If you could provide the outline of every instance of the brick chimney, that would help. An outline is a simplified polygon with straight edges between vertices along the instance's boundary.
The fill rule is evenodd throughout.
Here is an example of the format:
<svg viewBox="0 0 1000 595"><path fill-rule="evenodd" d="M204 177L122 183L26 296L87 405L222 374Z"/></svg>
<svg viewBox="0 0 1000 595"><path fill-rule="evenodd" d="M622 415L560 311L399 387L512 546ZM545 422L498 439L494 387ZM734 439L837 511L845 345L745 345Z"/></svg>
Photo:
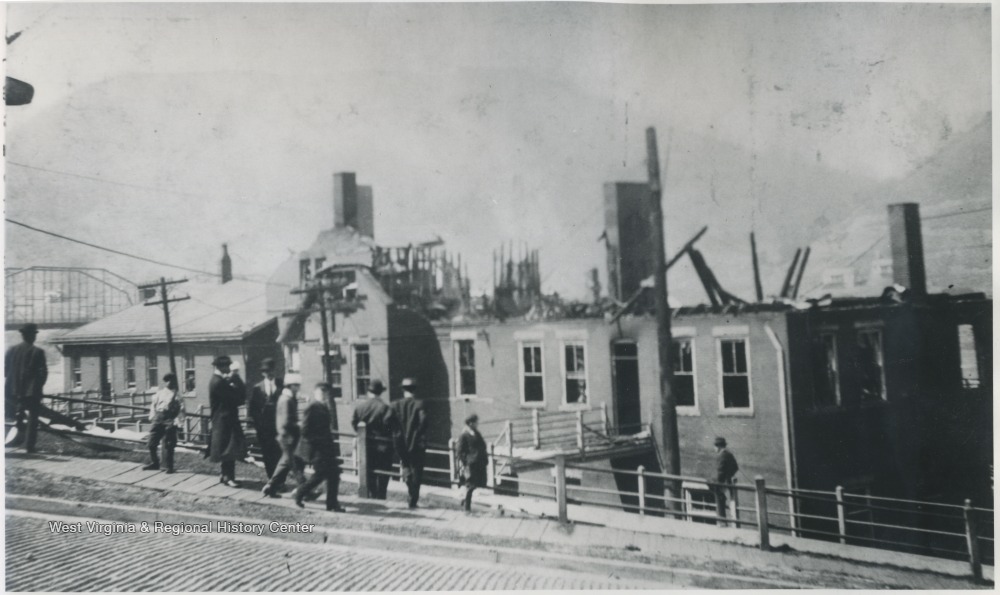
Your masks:
<svg viewBox="0 0 1000 595"><path fill-rule="evenodd" d="M913 295L925 295L927 291L919 207L919 203L900 203L888 205L889 229L892 261L893 283L907 287Z"/></svg>
<svg viewBox="0 0 1000 595"><path fill-rule="evenodd" d="M221 283L224 284L232 280L232 263L227 248L227 244L222 244L223 254L221 261Z"/></svg>
<svg viewBox="0 0 1000 595"><path fill-rule="evenodd" d="M350 172L334 173L334 228L341 228L348 226L358 231L361 235L373 238L374 233L373 224L373 200L371 186L357 186L355 173Z"/></svg>

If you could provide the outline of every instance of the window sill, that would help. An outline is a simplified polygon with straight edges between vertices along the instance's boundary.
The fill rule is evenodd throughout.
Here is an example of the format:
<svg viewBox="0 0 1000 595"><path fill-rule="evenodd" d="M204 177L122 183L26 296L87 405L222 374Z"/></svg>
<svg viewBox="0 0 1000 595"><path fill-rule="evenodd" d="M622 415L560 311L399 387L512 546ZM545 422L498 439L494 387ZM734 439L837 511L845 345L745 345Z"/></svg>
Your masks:
<svg viewBox="0 0 1000 595"><path fill-rule="evenodd" d="M588 403L583 403L581 404L563 404L559 406L559 411L567 411L571 412L580 411L588 411L594 408Z"/></svg>
<svg viewBox="0 0 1000 595"><path fill-rule="evenodd" d="M528 409L545 409L546 405L544 401L542 402L522 402L520 405L521 408Z"/></svg>
<svg viewBox="0 0 1000 595"><path fill-rule="evenodd" d="M751 408L747 409L723 409L719 411L718 416L721 417L754 417L754 410Z"/></svg>

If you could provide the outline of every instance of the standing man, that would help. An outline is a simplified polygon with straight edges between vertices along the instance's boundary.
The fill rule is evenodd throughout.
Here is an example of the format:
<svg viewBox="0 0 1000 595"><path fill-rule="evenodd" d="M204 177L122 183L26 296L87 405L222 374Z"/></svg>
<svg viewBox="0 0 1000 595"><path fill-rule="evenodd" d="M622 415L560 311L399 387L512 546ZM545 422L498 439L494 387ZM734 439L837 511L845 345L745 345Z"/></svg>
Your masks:
<svg viewBox="0 0 1000 595"><path fill-rule="evenodd" d="M254 425L268 480L272 477L282 454L281 447L277 441L276 410L277 402L282 391L283 385L282 380L275 376L275 363L273 358L265 358L260 365L263 379L252 387L248 411Z"/></svg>
<svg viewBox="0 0 1000 595"><path fill-rule="evenodd" d="M395 445L400 461L402 480L407 484L409 492L409 509L417 508L425 461L427 418L423 402L417 398L418 386L414 378L405 378L402 383L404 398L394 402L390 406L398 423L395 437Z"/></svg>
<svg viewBox="0 0 1000 595"><path fill-rule="evenodd" d="M352 426L356 432L360 422L366 423L366 451L369 459L367 475L368 497L383 500L387 498L387 488L392 468L392 437L395 432L396 420L392 410L380 397L385 388L381 380L375 379L370 384L368 390L368 399L360 400L353 413ZM375 473L380 470L384 473Z"/></svg>
<svg viewBox="0 0 1000 595"><path fill-rule="evenodd" d="M178 383L175 375L171 373L163 377L163 386L154 394L150 407L149 420L154 423L147 438L147 442L150 454L151 464L144 466L142 470L160 470L160 460L158 453L160 442L163 441L163 457L166 468L166 473L170 474L174 473L174 452L177 442L177 434L184 417L184 405L178 391Z"/></svg>
<svg viewBox="0 0 1000 595"><path fill-rule="evenodd" d="M277 441L281 449L281 457L273 474L262 490L263 495L269 497L277 497L277 492L283 485L289 473L293 471L300 486L305 482L302 463L295 453L301 437L298 413L298 392L302 382L300 374L292 373L285 376L285 385L276 404L275 423L278 434Z"/></svg>
<svg viewBox="0 0 1000 595"><path fill-rule="evenodd" d="M301 459L310 463L314 470L314 474L293 492L295 503L300 507L304 507L303 501L322 481L326 481L326 511L345 512L338 502L339 483L341 470L335 451L333 433L331 429L331 411L327 404L332 397L332 389L329 384L319 383L315 388L311 399L304 411L302 421L302 434L297 453Z"/></svg>
<svg viewBox="0 0 1000 595"><path fill-rule="evenodd" d="M727 515L727 501L730 488L739 469L735 456L727 450L727 443L724 437L716 437L714 444L716 451L716 471L715 486L717 509L717 516L724 519Z"/></svg>
<svg viewBox="0 0 1000 595"><path fill-rule="evenodd" d="M47 365L44 351L34 345L38 332L37 325L30 323L23 326L20 330L23 342L9 349L5 356L5 417L9 420L15 421L15 426L6 440L6 446L16 446L25 445L27 452L34 452L37 437L38 419L38 412L43 394L43 387L47 379Z"/></svg>
<svg viewBox="0 0 1000 595"><path fill-rule="evenodd" d="M245 458L245 439L239 419L239 406L246 401L246 388L237 371L232 369L232 359L225 355L216 358L213 362L215 370L209 385L209 394L211 417L210 461L221 463L220 483L237 489L240 485L235 479L235 461Z"/></svg>

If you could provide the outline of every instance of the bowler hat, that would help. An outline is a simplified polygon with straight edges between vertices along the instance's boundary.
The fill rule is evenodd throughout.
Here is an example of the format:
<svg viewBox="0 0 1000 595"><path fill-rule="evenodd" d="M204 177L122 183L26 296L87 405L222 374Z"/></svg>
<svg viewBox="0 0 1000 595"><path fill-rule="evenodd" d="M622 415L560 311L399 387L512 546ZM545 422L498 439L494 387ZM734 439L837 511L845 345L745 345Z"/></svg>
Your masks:
<svg viewBox="0 0 1000 595"><path fill-rule="evenodd" d="M727 445L726 439L722 437L716 437L714 441L714 445L717 446L722 447L726 447Z"/></svg>
<svg viewBox="0 0 1000 595"><path fill-rule="evenodd" d="M38 334L38 326L33 323L28 323L24 325L19 329L22 335L31 334Z"/></svg>
<svg viewBox="0 0 1000 595"><path fill-rule="evenodd" d="M275 368L275 359L268 357L261 360L261 372L273 372Z"/></svg>
<svg viewBox="0 0 1000 595"><path fill-rule="evenodd" d="M219 367L228 366L232 364L232 361L230 357L226 355L222 355L215 358L212 363L213 366L218 368Z"/></svg>
<svg viewBox="0 0 1000 595"><path fill-rule="evenodd" d="M372 380L369 386L368 391L376 395L382 394L386 390L383 383L380 379Z"/></svg>

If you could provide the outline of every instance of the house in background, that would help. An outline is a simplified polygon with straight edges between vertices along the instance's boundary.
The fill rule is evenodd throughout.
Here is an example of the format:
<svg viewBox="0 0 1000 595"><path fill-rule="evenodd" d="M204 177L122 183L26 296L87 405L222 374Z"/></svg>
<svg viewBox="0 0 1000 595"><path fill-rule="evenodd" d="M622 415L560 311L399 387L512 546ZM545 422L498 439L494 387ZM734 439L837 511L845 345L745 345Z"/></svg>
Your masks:
<svg viewBox="0 0 1000 595"><path fill-rule="evenodd" d="M231 279L231 272L222 277L226 282L221 284L187 283L175 286L177 295L186 295L191 298L171 304L171 325L176 367L182 391L189 400L189 411L208 404L207 388L213 371L211 363L218 355L227 355L243 366L245 380L253 383L260 377L260 363L266 356L281 360L282 352L277 342L278 326L275 317L267 312L264 284ZM95 392L107 398L113 395L150 392L158 386L163 375L170 371L163 312L162 307L147 307L141 303L78 328L56 339L63 355L65 393ZM228 264L227 254L223 260L224 273Z"/></svg>

